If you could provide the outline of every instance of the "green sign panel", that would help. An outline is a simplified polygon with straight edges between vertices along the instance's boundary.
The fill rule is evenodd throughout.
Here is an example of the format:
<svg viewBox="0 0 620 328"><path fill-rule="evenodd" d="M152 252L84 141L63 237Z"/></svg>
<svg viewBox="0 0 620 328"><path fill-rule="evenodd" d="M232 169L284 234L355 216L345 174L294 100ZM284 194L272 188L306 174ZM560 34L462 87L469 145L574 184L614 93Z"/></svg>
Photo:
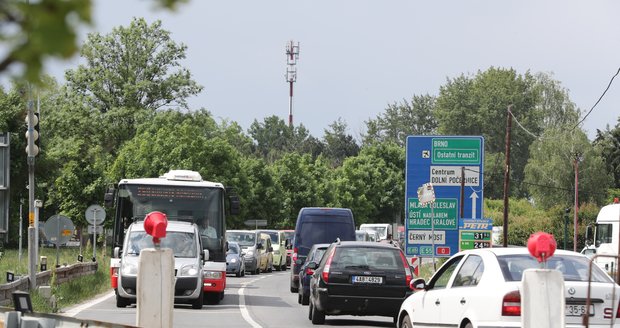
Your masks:
<svg viewBox="0 0 620 328"><path fill-rule="evenodd" d="M481 160L481 156L480 151L481 147L481 143L480 139L469 139L465 138L461 139L451 138L432 138L432 164L480 164Z"/></svg>
<svg viewBox="0 0 620 328"><path fill-rule="evenodd" d="M418 198L408 198L409 205L408 222L408 229L433 229L431 218L433 218L434 225L434 229L441 230L458 230L458 218L457 220L458 206L457 199L446 199L438 198L432 203L423 205L418 202Z"/></svg>

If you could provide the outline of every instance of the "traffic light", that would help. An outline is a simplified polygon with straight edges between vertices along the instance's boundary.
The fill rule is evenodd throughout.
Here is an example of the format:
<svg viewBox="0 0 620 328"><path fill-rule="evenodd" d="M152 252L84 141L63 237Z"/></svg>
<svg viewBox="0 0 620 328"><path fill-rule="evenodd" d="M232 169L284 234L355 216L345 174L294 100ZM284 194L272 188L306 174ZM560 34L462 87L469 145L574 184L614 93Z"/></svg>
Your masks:
<svg viewBox="0 0 620 328"><path fill-rule="evenodd" d="M32 136L34 145L32 153L32 156L37 156L39 152L40 147L39 128L39 113L33 113L33 119L32 123L34 127L33 126ZM26 116L26 122L28 126L28 130L26 132L26 139L27 143L26 148L26 152L29 156L30 155L29 151L30 139L29 141L30 133L30 127L29 123L28 116Z"/></svg>

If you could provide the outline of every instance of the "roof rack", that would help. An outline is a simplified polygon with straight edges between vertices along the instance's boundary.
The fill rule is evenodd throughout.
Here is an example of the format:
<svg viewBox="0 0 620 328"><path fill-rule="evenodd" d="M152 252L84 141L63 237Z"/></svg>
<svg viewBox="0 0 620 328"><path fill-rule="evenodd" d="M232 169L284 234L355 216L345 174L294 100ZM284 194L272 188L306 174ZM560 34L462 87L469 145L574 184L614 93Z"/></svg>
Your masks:
<svg viewBox="0 0 620 328"><path fill-rule="evenodd" d="M340 245L341 241L339 237L338 236L334 242L339 245Z"/></svg>

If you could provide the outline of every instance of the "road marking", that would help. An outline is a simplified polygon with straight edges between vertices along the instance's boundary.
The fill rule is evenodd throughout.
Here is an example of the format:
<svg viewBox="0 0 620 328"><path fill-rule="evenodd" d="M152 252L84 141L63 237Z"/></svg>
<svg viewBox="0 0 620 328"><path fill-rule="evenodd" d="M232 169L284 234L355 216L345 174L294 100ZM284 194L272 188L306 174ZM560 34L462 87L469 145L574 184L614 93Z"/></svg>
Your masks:
<svg viewBox="0 0 620 328"><path fill-rule="evenodd" d="M112 291L100 297L86 303L81 304L73 308L62 314L62 315L70 317L74 317L80 312L86 309L104 301L114 296L116 294Z"/></svg>
<svg viewBox="0 0 620 328"><path fill-rule="evenodd" d="M242 315L242 316L247 323L254 328L263 328L257 322L253 320L245 304L245 299L244 292L246 285L253 283L261 279L263 279L267 277L268 276L263 276L259 278L256 278L248 282L242 284L242 287L238 289L239 301L239 308Z"/></svg>

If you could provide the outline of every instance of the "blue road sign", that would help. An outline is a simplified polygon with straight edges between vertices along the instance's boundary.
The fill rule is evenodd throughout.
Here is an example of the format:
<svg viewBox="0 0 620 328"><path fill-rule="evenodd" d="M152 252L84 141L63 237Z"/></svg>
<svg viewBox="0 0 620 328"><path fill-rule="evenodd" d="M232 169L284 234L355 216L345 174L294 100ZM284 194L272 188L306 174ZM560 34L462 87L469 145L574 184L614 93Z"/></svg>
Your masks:
<svg viewBox="0 0 620 328"><path fill-rule="evenodd" d="M464 183L463 218L482 218L484 146L484 139L480 136L410 136L407 138L406 153L405 202L406 256L428 256L449 257L459 251L459 224L461 204L461 178L464 170ZM432 183L436 198L434 203L426 204L418 200L417 189L426 183Z"/></svg>

